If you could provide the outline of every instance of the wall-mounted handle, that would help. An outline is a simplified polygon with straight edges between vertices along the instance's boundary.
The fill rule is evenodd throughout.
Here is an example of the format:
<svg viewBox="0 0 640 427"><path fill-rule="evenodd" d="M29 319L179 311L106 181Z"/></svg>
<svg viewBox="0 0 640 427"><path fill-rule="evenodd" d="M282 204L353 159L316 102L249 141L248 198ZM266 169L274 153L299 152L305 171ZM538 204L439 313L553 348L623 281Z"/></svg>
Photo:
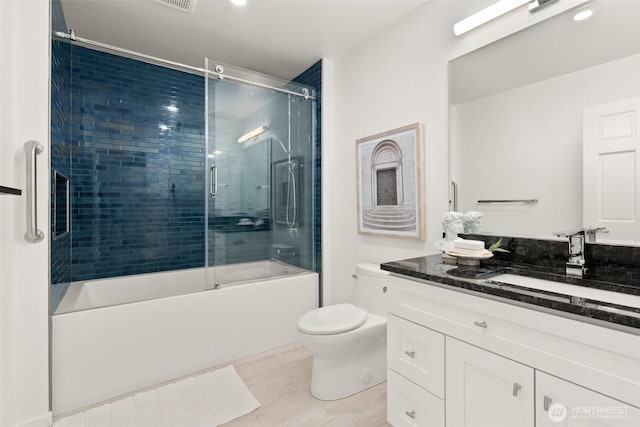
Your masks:
<svg viewBox="0 0 640 427"><path fill-rule="evenodd" d="M415 358L415 351L408 351L408 350L404 352L406 355L412 358Z"/></svg>
<svg viewBox="0 0 640 427"><path fill-rule="evenodd" d="M477 203L480 204L534 204L538 203L538 199L485 199L483 200L478 200Z"/></svg>
<svg viewBox="0 0 640 427"><path fill-rule="evenodd" d="M543 408L545 412L548 412L552 402L552 399L549 397L545 395L543 399Z"/></svg>
<svg viewBox="0 0 640 427"><path fill-rule="evenodd" d="M452 189L452 198L451 202L453 211L457 211L458 200L458 188L457 183L452 181L451 183Z"/></svg>
<svg viewBox="0 0 640 427"><path fill-rule="evenodd" d="M487 328L488 326L486 322L487 321L481 321L483 322L478 321L474 321L474 325L475 325L482 328Z"/></svg>
<svg viewBox="0 0 640 427"><path fill-rule="evenodd" d="M413 410L409 411L408 409L406 412L405 410L405 413L409 418L414 419L415 419L415 411Z"/></svg>
<svg viewBox="0 0 640 427"><path fill-rule="evenodd" d="M514 397L517 397L519 390L522 388L520 384L514 382L513 389L512 393Z"/></svg>
<svg viewBox="0 0 640 427"><path fill-rule="evenodd" d="M26 241L30 243L38 243L44 239L44 233L38 229L37 222L37 162L36 155L43 153L43 147L38 141L30 140L25 143L24 147L26 154L26 188L27 210L26 214L27 224L27 230L24 236Z"/></svg>
<svg viewBox="0 0 640 427"><path fill-rule="evenodd" d="M218 187L217 168L215 165L211 165L209 169L209 171L210 191L209 192L211 197L216 197L216 196L218 192Z"/></svg>

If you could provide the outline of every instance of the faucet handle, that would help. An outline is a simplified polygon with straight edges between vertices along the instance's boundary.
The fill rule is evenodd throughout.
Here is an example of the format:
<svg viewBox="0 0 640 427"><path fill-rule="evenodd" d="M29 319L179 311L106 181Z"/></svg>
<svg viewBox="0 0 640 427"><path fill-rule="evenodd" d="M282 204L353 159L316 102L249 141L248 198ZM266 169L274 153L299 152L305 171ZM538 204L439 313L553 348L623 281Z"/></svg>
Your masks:
<svg viewBox="0 0 640 427"><path fill-rule="evenodd" d="M596 242L596 233L609 233L610 231L605 227L590 227L585 229L585 234L587 243L592 243Z"/></svg>
<svg viewBox="0 0 640 427"><path fill-rule="evenodd" d="M562 231L554 232L553 234L558 237L563 237L570 238L574 236L580 235L584 235L586 231L587 230L581 229L577 229L579 230Z"/></svg>

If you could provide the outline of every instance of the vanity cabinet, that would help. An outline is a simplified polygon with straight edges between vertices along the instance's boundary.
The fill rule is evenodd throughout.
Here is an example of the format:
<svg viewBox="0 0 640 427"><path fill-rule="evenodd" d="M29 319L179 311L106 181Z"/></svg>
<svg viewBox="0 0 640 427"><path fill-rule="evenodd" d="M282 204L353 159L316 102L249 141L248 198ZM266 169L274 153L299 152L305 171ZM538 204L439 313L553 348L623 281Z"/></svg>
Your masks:
<svg viewBox="0 0 640 427"><path fill-rule="evenodd" d="M458 291L444 285L391 275L388 282L388 422L394 426L444 427L446 417L446 427L556 427L583 427L597 425L616 427L640 427L640 334L613 329L507 302L487 296ZM567 410L566 419L556 422L548 414L554 403L562 403ZM582 411L607 411L625 412L616 418L601 412L594 418L580 416Z"/></svg>

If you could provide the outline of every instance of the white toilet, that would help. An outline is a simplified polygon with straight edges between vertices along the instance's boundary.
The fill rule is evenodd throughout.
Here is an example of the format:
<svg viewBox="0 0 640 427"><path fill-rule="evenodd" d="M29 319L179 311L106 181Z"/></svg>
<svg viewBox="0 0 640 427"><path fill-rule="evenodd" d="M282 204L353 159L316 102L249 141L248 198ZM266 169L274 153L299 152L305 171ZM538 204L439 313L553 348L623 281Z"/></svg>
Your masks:
<svg viewBox="0 0 640 427"><path fill-rule="evenodd" d="M308 312L299 318L297 323L301 342L313 355L313 362L311 384L311 395L322 400L334 400L346 397L386 381L386 335L387 317L385 301L386 284L388 273L374 264L357 264L355 304L337 304L316 309Z"/></svg>

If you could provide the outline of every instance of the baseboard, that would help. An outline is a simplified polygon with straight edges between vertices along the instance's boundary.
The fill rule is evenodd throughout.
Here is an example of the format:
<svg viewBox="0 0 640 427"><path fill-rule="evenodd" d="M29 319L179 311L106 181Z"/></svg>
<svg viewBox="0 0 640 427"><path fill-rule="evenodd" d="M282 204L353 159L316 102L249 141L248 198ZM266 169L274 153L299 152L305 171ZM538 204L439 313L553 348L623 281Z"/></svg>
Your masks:
<svg viewBox="0 0 640 427"><path fill-rule="evenodd" d="M53 423L52 411L45 414L27 421L17 424L17 427L50 427Z"/></svg>

